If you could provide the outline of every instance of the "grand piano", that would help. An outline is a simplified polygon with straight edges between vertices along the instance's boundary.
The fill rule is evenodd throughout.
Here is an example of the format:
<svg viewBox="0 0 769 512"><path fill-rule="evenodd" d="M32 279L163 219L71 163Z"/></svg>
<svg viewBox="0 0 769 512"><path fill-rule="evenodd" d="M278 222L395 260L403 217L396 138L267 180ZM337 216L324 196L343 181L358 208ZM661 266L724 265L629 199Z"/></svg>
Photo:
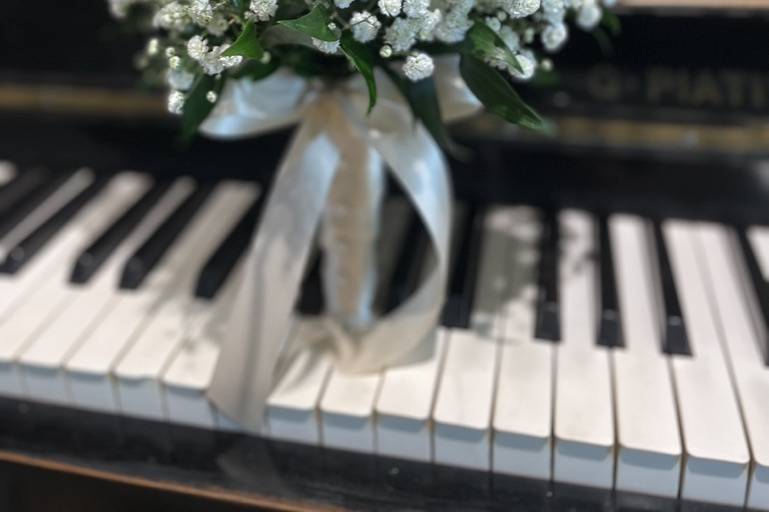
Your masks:
<svg viewBox="0 0 769 512"><path fill-rule="evenodd" d="M0 26L0 461L47 468L168 492L272 510L686 510L769 509L769 166L769 55L761 46L769 21L766 2L628 1L620 5L621 35L579 36L556 61L557 73L522 89L521 93L556 123L558 136L534 135L480 116L451 128L473 157L451 162L457 205L448 300L435 333L437 351L421 364L364 376L341 375L320 355L308 352L290 362L270 398L264 435L246 435L208 402L205 393L225 331L244 253L289 134L288 130L247 141L182 143L158 93L140 85L130 63L141 42L109 21L106 7L91 1L9 0ZM386 311L415 287L429 246L417 218L391 183L382 238L380 311ZM293 337L310 337L323 307L317 257L304 279Z"/></svg>

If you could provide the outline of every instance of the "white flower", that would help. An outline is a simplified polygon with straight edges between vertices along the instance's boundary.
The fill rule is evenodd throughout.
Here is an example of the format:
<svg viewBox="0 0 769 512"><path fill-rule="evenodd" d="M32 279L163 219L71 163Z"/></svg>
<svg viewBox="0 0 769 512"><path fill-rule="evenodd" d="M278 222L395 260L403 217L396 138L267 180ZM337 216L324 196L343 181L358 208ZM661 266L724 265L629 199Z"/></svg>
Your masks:
<svg viewBox="0 0 769 512"><path fill-rule="evenodd" d="M355 40L362 43L366 43L375 39L382 25L380 21L372 14L367 11L360 12L354 12L350 20L352 33Z"/></svg>
<svg viewBox="0 0 769 512"><path fill-rule="evenodd" d="M209 49L208 45L207 40L200 36L196 35L189 40L187 44L187 52L190 57L196 61L200 61L205 58L207 54Z"/></svg>
<svg viewBox="0 0 769 512"><path fill-rule="evenodd" d="M213 7L208 0L192 0L188 8L188 12L191 19L197 24L204 27L210 23L213 19L214 15Z"/></svg>
<svg viewBox="0 0 769 512"><path fill-rule="evenodd" d="M348 8L351 4L353 0L334 0L335 6L341 9L345 9Z"/></svg>
<svg viewBox="0 0 769 512"><path fill-rule="evenodd" d="M577 24L582 28L586 30L592 30L600 22L602 15L601 9L594 0L590 0L585 2L579 10L576 19Z"/></svg>
<svg viewBox="0 0 769 512"><path fill-rule="evenodd" d="M181 64L181 58L177 56L173 56L168 59L168 64L170 69L175 70L179 68Z"/></svg>
<svg viewBox="0 0 769 512"><path fill-rule="evenodd" d="M206 100L210 103L215 103L218 98L218 94L214 91L212 90L207 92L206 96Z"/></svg>
<svg viewBox="0 0 769 512"><path fill-rule="evenodd" d="M499 19L495 17L486 17L484 21L487 26L493 30L493 31L498 33L500 30L502 25Z"/></svg>
<svg viewBox="0 0 769 512"><path fill-rule="evenodd" d="M402 9L404 14L409 17L413 18L417 18L422 17L427 14L430 2L429 0L403 0Z"/></svg>
<svg viewBox="0 0 769 512"><path fill-rule="evenodd" d="M431 12L429 11L422 17L418 19L419 27L418 38L423 41L433 41L436 28L442 19L442 15L440 9L436 9Z"/></svg>
<svg viewBox="0 0 769 512"><path fill-rule="evenodd" d="M179 91L171 91L168 97L167 104L168 111L173 114L178 115L182 114L185 101L185 97L183 93Z"/></svg>
<svg viewBox="0 0 769 512"><path fill-rule="evenodd" d="M541 0L509 0L503 3L503 9L513 18L524 18L530 16L539 10L541 4Z"/></svg>
<svg viewBox="0 0 769 512"><path fill-rule="evenodd" d="M536 71L536 60L533 54L529 50L525 50L515 56L522 71L514 68L509 70L512 76L520 80L526 81L532 79Z"/></svg>
<svg viewBox="0 0 769 512"><path fill-rule="evenodd" d="M177 2L173 1L163 6L155 15L153 19L153 23L157 27L173 31L185 31L189 26L191 21L187 13L187 10Z"/></svg>
<svg viewBox="0 0 769 512"><path fill-rule="evenodd" d="M142 0L109 0L109 4L110 10L113 16L117 18L124 18L127 14L130 7L135 4L140 2Z"/></svg>
<svg viewBox="0 0 769 512"><path fill-rule="evenodd" d="M158 55L160 48L160 43L158 38L151 38L148 42L146 49L146 54L151 56Z"/></svg>
<svg viewBox="0 0 769 512"><path fill-rule="evenodd" d="M378 0L378 6L381 12L386 16L395 17L399 15L401 11L402 7L402 0Z"/></svg>
<svg viewBox="0 0 769 512"><path fill-rule="evenodd" d="M193 73L179 69L169 70L167 77L167 83L173 90L186 91L190 89L194 81L195 76Z"/></svg>
<svg viewBox="0 0 769 512"><path fill-rule="evenodd" d="M212 21L206 26L206 30L211 34L218 37L222 36L226 32L229 27L229 24L226 18L222 15L217 13L214 17Z"/></svg>
<svg viewBox="0 0 769 512"><path fill-rule="evenodd" d="M315 47L322 52L328 54L334 54L338 53L340 42L339 40L330 42L324 41L316 38L312 38L312 42Z"/></svg>
<svg viewBox="0 0 769 512"><path fill-rule="evenodd" d="M563 22L555 25L549 25L542 31L541 36L542 43L546 50L550 52L554 52L561 48L566 41L568 36L568 28Z"/></svg>
<svg viewBox="0 0 769 512"><path fill-rule="evenodd" d="M416 23L412 20L407 18L396 18L393 22L391 26L386 30L384 38L386 43L391 47L394 53L406 53L416 42L416 38L418 27Z"/></svg>
<svg viewBox="0 0 769 512"><path fill-rule="evenodd" d="M268 21L274 16L277 9L277 0L251 0L249 7L249 10L253 17L260 21Z"/></svg>
<svg viewBox="0 0 769 512"><path fill-rule="evenodd" d="M447 43L456 43L462 41L473 23L467 16L467 14L456 10L452 10L446 15L442 19L435 29L435 37L440 41Z"/></svg>
<svg viewBox="0 0 769 512"><path fill-rule="evenodd" d="M388 45L383 45L380 49L379 53L381 57L386 58L388 58L392 56L392 48Z"/></svg>
<svg viewBox="0 0 769 512"><path fill-rule="evenodd" d="M434 69L434 64L433 60L428 54L417 52L408 56L403 66L403 70L406 77L415 82L426 78L432 76Z"/></svg>

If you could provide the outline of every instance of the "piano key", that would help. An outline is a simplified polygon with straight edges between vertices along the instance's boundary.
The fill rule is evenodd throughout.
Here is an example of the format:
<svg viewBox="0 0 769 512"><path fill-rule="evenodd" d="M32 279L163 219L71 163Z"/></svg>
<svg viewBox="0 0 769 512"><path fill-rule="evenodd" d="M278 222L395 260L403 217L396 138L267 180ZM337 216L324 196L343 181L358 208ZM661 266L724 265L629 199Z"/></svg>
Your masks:
<svg viewBox="0 0 769 512"><path fill-rule="evenodd" d="M468 223L470 209L466 203L456 202L453 207L447 278L446 298L441 315L441 325L448 327L458 327L458 318L461 314L461 298L456 290L463 281L463 263L459 257L460 252L469 233L470 223Z"/></svg>
<svg viewBox="0 0 769 512"><path fill-rule="evenodd" d="M550 480L552 475L553 371L555 345L533 339L536 315L539 251L539 243L542 227L536 211L526 207L503 208L491 215L497 219L490 234L502 242L498 251L505 259L496 280L501 296L500 316L503 320L501 335L502 342L493 419L494 436L492 458L494 472L539 479Z"/></svg>
<svg viewBox="0 0 769 512"><path fill-rule="evenodd" d="M769 371L761 362L762 353L759 343L766 334L766 326L758 313L756 292L749 282L757 277L747 271L746 239L744 231L737 234L722 226L714 224L702 224L698 230L701 252L705 260L713 305L719 316L722 338L736 391L752 457L749 491L746 506L755 509L769 510L769 407Z"/></svg>
<svg viewBox="0 0 769 512"><path fill-rule="evenodd" d="M477 282L481 243L481 235L483 230L484 214L483 209L477 205L467 206L467 210L461 223L455 252L452 254L451 273L448 285L448 297L444 306L443 323L446 327L454 327L464 329L469 328L471 313L473 309L473 302L474 292Z"/></svg>
<svg viewBox="0 0 769 512"><path fill-rule="evenodd" d="M545 212L544 229L541 239L540 253L541 257L538 273L539 282L537 304L537 312L535 328L535 338L543 340L559 341L561 336L558 271L560 240L560 229L557 212L550 210Z"/></svg>
<svg viewBox="0 0 769 512"><path fill-rule="evenodd" d="M387 290L384 308L385 313L391 311L402 303L417 289L422 278L426 260L431 248L429 236L419 216L414 210L408 216L408 224L393 271Z"/></svg>
<svg viewBox="0 0 769 512"><path fill-rule="evenodd" d="M501 320L493 318L499 311L501 297L497 282L499 275L507 270L499 237L494 236L494 224L498 217L493 213L482 220L480 237L482 245L479 251L477 281L471 293L477 296L469 322L472 330L456 329L448 330L444 367L439 383L433 414L434 430L434 461L439 464L454 465L488 471L491 467L492 416L498 352L498 334L493 327L500 325Z"/></svg>
<svg viewBox="0 0 769 512"><path fill-rule="evenodd" d="M333 368L333 363L329 355L318 348L314 348L312 340L324 331L320 320L312 319L300 319L291 335L295 346L307 348L298 351L289 358L284 371L278 378L275 387L268 398L265 414L267 428L272 439L296 442L313 445L322 444L321 429L318 411L325 387Z"/></svg>
<svg viewBox="0 0 769 512"><path fill-rule="evenodd" d="M189 251L186 256L185 267L192 269L179 276L173 290L163 295L163 301L137 334L133 342L117 363L112 372L117 384L121 413L134 417L163 420L168 417L163 397L161 377L174 355L181 347L189 334L190 320L198 316L205 317L206 311L210 311L210 301L196 299L192 294L198 270L208 256L222 241L230 230L238 221L258 194L258 188L254 185L237 184L233 182L221 184L218 188L219 194L211 198L211 209L215 208L215 213L210 209L204 209L199 215L200 222L194 226L194 251Z"/></svg>
<svg viewBox="0 0 769 512"><path fill-rule="evenodd" d="M656 495L674 498L678 496L682 461L682 451L675 399L667 357L658 349L661 345L658 300L654 286L655 277L650 248L651 225L637 217L617 215L609 219L610 239L613 246L619 305L623 312L621 319L625 342L624 347L612 351L617 444L617 462L615 488L622 491Z"/></svg>
<svg viewBox="0 0 769 512"><path fill-rule="evenodd" d="M250 244L254 231L259 219L264 202L264 195L260 195L254 202L218 248L205 264L201 272L195 287L195 295L200 298L212 299L226 280Z"/></svg>
<svg viewBox="0 0 769 512"><path fill-rule="evenodd" d="M76 298L70 301L56 319L47 321L34 342L19 358L26 396L32 399L70 405L72 401L66 376L65 364L78 348L88 332L97 326L99 321L109 313L119 299L117 284L124 261L131 254L149 237L160 224L194 188L189 179L180 179L175 181L168 192L146 216L136 228L107 259L100 269L87 284L72 288Z"/></svg>
<svg viewBox="0 0 769 512"><path fill-rule="evenodd" d="M766 365L769 365L769 337L765 334L769 328L769 285L762 271L761 259L766 258L766 254L757 252L751 240L760 239L763 228L753 228L749 230L744 228L738 228L736 235L740 250L744 258L745 268L748 273L748 284L754 292L756 300L755 307L758 314L756 319L763 328L761 337L757 342L761 350L761 355Z"/></svg>
<svg viewBox="0 0 769 512"><path fill-rule="evenodd" d="M36 188L21 201L17 207L0 221L0 262L4 261L10 251L25 238L41 225L49 219L84 189L90 185L94 179L93 172L87 169L82 169L74 173L63 174L49 180L41 186Z"/></svg>
<svg viewBox="0 0 769 512"><path fill-rule="evenodd" d="M213 430L218 428L220 413L207 397L206 392L212 379L219 353L221 343L226 339L231 308L236 296L238 286L242 280L242 266L239 265L225 282L221 291L213 301L194 301L193 306L195 313L188 316L185 338L162 375L162 388L163 400L168 410L168 420L173 423Z"/></svg>
<svg viewBox="0 0 769 512"><path fill-rule="evenodd" d="M685 451L685 463L682 481L681 498L729 505L742 506L746 497L750 458L737 403L719 338L719 328L716 322L717 314L711 302L711 291L706 287L703 249L697 239L696 225L680 221L667 221L663 229L676 286L680 293L682 311L692 352L692 356L670 355Z"/></svg>
<svg viewBox="0 0 769 512"><path fill-rule="evenodd" d="M23 212L17 212L21 207L20 205L38 189L44 186L45 181L49 177L47 173L40 169L30 169L16 176L13 180L5 184L0 190L0 227L0 233L5 233L19 221L13 222L7 221L8 217L23 218Z"/></svg>
<svg viewBox="0 0 769 512"><path fill-rule="evenodd" d="M333 369L329 377L319 404L322 446L358 452L373 453L376 448L375 440L376 428L374 415L378 394L383 377L383 372L364 374L352 374ZM398 274L396 267L392 265L392 261L397 261L409 242L405 237L408 223L404 220L408 214L408 210L401 209L393 212L389 217L385 218L380 237L377 243L377 251L380 261L380 268L390 268L394 274L381 276L382 281L392 283Z"/></svg>
<svg viewBox="0 0 769 512"><path fill-rule="evenodd" d="M614 259L612 246L609 235L608 217L603 214L598 216L598 243L600 267L600 289L601 295L600 305L601 309L599 318L598 335L597 341L601 345L609 347L619 347L623 345L622 327L616 289L616 278L614 268Z"/></svg>
<svg viewBox="0 0 769 512"><path fill-rule="evenodd" d="M64 228L71 219L103 189L107 180L103 178L95 178L84 188L60 209L28 235L8 252L5 260L0 266L0 273L15 274L24 266L28 264L52 238Z"/></svg>
<svg viewBox="0 0 769 512"><path fill-rule="evenodd" d="M322 256L320 252L316 250L309 259L309 264L302 282L301 289L301 294L298 300L297 309L303 316L318 316L322 314L325 308L323 294L323 288L321 276L322 260Z"/></svg>
<svg viewBox="0 0 769 512"><path fill-rule="evenodd" d="M653 226L654 246L656 250L657 271L659 272L659 281L661 285L661 302L663 317L661 322L663 335L662 344L662 351L668 354L674 354L687 355L691 354L687 330L679 301L679 294L672 274L670 258L664 239L660 222L654 221Z"/></svg>
<svg viewBox="0 0 769 512"><path fill-rule="evenodd" d="M140 287L143 281L164 256L211 195L212 187L203 184L197 188L157 230L126 262L120 282L120 287L124 289L135 289Z"/></svg>
<svg viewBox="0 0 769 512"><path fill-rule="evenodd" d="M436 394L440 369L444 357L447 334L443 327L429 334L430 339L422 344L420 353L414 355L413 362L401 364L385 371L376 405L376 453L381 455L425 462L432 462L432 444L431 413Z"/></svg>
<svg viewBox="0 0 769 512"><path fill-rule="evenodd" d="M56 269L16 306L0 319L0 390L18 396L23 395L23 386L17 360L22 351L33 341L36 334L44 325L55 317L72 297L66 285L66 265L60 263ZM75 215L72 223L58 233L56 237L64 261L71 259L85 242L125 209L146 184L140 176L130 174L116 176L90 206L84 210L82 215Z"/></svg>
<svg viewBox="0 0 769 512"><path fill-rule="evenodd" d="M181 285L185 284L197 270L191 266L190 254L195 254L202 241L211 237L209 229L219 228L215 220L219 210L227 211L232 186L219 186L169 251L167 256L154 268L141 288L137 290L123 290L116 287L114 304L86 331L64 366L73 401L77 407L111 413L118 413L117 391L113 377L110 373L116 366L122 355L127 352L148 323ZM175 204L174 212L195 190L194 182L185 178L181 182L184 188L182 198ZM191 284L185 290L190 294Z"/></svg>
<svg viewBox="0 0 769 512"><path fill-rule="evenodd" d="M170 181L156 184L148 190L118 219L107 229L88 247L78 256L71 274L70 281L77 284L84 284L94 275L109 257L117 248L143 220L147 214L166 194L171 186Z"/></svg>
<svg viewBox="0 0 769 512"><path fill-rule="evenodd" d="M559 264L559 287L561 303L561 342L557 349L554 433L555 438L553 478L559 482L611 489L613 485L614 463L614 423L609 352L606 348L595 344L596 334L598 269L595 254L595 218L584 212L568 210L560 213L560 230L563 235L561 247L562 255Z"/></svg>

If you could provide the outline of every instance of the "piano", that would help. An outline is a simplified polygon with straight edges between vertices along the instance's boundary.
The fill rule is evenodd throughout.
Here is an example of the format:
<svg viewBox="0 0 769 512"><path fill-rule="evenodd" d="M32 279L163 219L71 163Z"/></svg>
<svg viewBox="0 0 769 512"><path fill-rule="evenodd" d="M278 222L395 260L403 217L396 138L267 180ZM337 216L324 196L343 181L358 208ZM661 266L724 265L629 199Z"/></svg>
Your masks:
<svg viewBox="0 0 769 512"><path fill-rule="evenodd" d="M485 116L455 127L454 134L475 156L451 163L457 201L447 302L434 334L432 355L418 363L367 375L340 374L323 354L304 350L288 362L269 400L263 436L246 436L206 398L251 232L258 229L260 212L288 132L230 144L201 140L183 148L158 96L136 87L129 59L140 43L128 34L114 32L105 9L84 0L43 1L49 20L65 19L70 8L89 13L74 23L37 22L40 6L12 0L0 29L0 460L63 470L165 491L274 510L710 510L769 509L769 169L766 165L769 57L757 47L769 22L759 1L730 9L649 7L636 0L620 10L624 35L612 41L613 51L594 63L602 48L587 35L568 48L554 85L533 84L524 93L560 127L559 138L544 138L503 127ZM377 308L385 313L413 290L428 262L428 243L419 220L392 183L384 212ZM306 273L291 337L311 341L324 308L317 255ZM51 53L51 41L61 41L62 52Z"/></svg>

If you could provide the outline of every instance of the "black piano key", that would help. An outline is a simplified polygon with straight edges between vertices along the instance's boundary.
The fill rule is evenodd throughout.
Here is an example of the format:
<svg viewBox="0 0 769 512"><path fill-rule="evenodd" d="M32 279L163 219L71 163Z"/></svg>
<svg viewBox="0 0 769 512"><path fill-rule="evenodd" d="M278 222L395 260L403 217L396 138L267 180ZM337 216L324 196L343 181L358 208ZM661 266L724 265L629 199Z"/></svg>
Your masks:
<svg viewBox="0 0 769 512"><path fill-rule="evenodd" d="M402 241L385 298L384 311L388 312L393 310L411 295L417 289L423 274L426 259L430 251L430 239L418 212L412 211L405 234Z"/></svg>
<svg viewBox="0 0 769 512"><path fill-rule="evenodd" d="M535 334L536 339L552 341L560 341L561 334L560 323L559 288L558 282L559 274L559 242L560 232L557 212L553 210L547 210L544 215L542 235L540 241L540 259L538 271L538 291L536 307Z"/></svg>
<svg viewBox="0 0 769 512"><path fill-rule="evenodd" d="M30 169L19 173L14 179L3 186L0 190L0 224L4 224L5 220L8 215L13 215L14 210L18 208L23 201L33 194L35 190L41 188L48 177L48 173L41 169Z"/></svg>
<svg viewBox="0 0 769 512"><path fill-rule="evenodd" d="M253 203L205 264L199 275L195 288L195 296L205 299L212 299L229 276L239 260L245 252L251 241L264 204L263 195L260 195Z"/></svg>
<svg viewBox="0 0 769 512"><path fill-rule="evenodd" d="M608 219L607 215L598 215L598 237L600 268L600 308L598 324L598 344L609 347L624 347L619 304L618 302L614 261L610 240Z"/></svg>
<svg viewBox="0 0 769 512"><path fill-rule="evenodd" d="M40 179L31 179L32 183L23 188L30 188L21 192L15 199L15 205L10 202L3 204L9 209L0 218L0 240L4 237L45 202L55 192L62 186L62 184L71 178L73 173L65 173L49 179L49 174L42 170L36 170L31 172L32 176L36 176Z"/></svg>
<svg viewBox="0 0 769 512"><path fill-rule="evenodd" d="M77 257L70 279L71 283L80 284L87 283L108 258L135 228L166 193L170 187L170 183L165 182L154 185L125 212L88 247Z"/></svg>
<svg viewBox="0 0 769 512"><path fill-rule="evenodd" d="M766 335L769 333L769 285L764 276L759 262L748 237L746 228L739 226L736 230L738 243L741 251L747 272L747 277L755 293L757 310L758 315L763 323L763 336L761 349L763 353L765 365L769 365L769 336Z"/></svg>
<svg viewBox="0 0 769 512"><path fill-rule="evenodd" d="M442 313L442 324L447 327L466 329L470 328L470 323L480 261L484 216L482 207L474 205L467 208L463 218L457 222L457 234L459 238L456 239L450 265L447 300Z"/></svg>
<svg viewBox="0 0 769 512"><path fill-rule="evenodd" d="M304 316L319 316L324 312L325 308L321 273L322 267L322 256L318 250L310 257L310 262L301 286L301 292L296 309Z"/></svg>
<svg viewBox="0 0 769 512"><path fill-rule="evenodd" d="M61 208L17 245L10 250L5 260L0 266L0 273L15 274L33 259L50 240L65 227L68 222L90 201L102 190L108 181L107 177L101 177L96 179Z"/></svg>
<svg viewBox="0 0 769 512"><path fill-rule="evenodd" d="M181 203L175 210L125 263L120 280L120 289L137 289L175 242L214 190L212 186L200 186Z"/></svg>
<svg viewBox="0 0 769 512"><path fill-rule="evenodd" d="M662 351L668 354L691 355L687 332L673 275L671 265L662 230L661 222L655 221L653 225L653 234L659 273L661 283L662 301Z"/></svg>

